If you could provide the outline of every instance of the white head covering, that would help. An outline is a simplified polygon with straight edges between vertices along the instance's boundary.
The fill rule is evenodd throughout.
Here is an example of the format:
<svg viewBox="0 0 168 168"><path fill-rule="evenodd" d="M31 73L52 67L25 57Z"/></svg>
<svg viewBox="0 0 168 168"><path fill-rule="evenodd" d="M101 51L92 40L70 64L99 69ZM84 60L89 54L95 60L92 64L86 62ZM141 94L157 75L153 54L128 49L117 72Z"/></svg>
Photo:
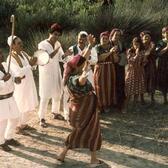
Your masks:
<svg viewBox="0 0 168 168"><path fill-rule="evenodd" d="M7 40L7 43L10 47L12 43L12 36L9 36ZM13 41L16 37L17 39L17 36L13 36Z"/></svg>
<svg viewBox="0 0 168 168"><path fill-rule="evenodd" d="M79 36L84 35L88 36L88 33L85 31L80 31L78 35Z"/></svg>

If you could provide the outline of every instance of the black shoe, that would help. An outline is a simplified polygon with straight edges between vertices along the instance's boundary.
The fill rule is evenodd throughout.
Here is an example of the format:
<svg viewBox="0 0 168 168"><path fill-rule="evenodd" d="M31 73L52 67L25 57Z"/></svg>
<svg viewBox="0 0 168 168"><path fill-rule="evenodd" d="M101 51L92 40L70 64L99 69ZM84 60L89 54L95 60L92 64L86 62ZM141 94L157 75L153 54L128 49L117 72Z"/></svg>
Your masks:
<svg viewBox="0 0 168 168"><path fill-rule="evenodd" d="M60 114L56 113L53 113L54 117L53 115L53 118L56 119L60 120L65 121L64 117Z"/></svg>
<svg viewBox="0 0 168 168"><path fill-rule="evenodd" d="M41 119L40 122L40 126L44 128L48 127L47 123L46 123L45 119Z"/></svg>
<svg viewBox="0 0 168 168"><path fill-rule="evenodd" d="M14 139L9 139L11 140L6 140L5 144L6 143L8 145L15 146L16 147L21 145L18 141Z"/></svg>
<svg viewBox="0 0 168 168"><path fill-rule="evenodd" d="M22 129L23 130L36 130L36 129L26 124Z"/></svg>
<svg viewBox="0 0 168 168"><path fill-rule="evenodd" d="M26 131L19 127L17 127L16 130L16 134L28 136L26 135L29 135Z"/></svg>
<svg viewBox="0 0 168 168"><path fill-rule="evenodd" d="M3 151L10 152L12 149L5 143L3 144L1 144L0 147Z"/></svg>

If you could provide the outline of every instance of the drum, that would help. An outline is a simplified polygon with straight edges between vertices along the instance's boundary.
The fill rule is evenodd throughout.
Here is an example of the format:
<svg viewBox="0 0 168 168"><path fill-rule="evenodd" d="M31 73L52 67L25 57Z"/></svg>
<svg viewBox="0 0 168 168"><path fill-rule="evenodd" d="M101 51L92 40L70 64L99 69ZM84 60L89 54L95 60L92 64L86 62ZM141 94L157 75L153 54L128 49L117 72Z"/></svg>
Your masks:
<svg viewBox="0 0 168 168"><path fill-rule="evenodd" d="M37 65L43 66L49 63L49 59L50 59L49 55L46 51L42 50L38 50L34 53L34 57L37 57Z"/></svg>

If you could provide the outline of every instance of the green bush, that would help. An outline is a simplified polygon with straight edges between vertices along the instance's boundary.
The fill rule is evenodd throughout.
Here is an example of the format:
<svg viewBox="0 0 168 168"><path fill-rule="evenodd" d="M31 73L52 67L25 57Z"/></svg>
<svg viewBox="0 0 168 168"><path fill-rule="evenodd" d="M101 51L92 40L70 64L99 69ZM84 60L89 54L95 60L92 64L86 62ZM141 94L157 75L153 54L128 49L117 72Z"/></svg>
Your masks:
<svg viewBox="0 0 168 168"><path fill-rule="evenodd" d="M114 27L117 27L123 29L125 33L125 38L129 42L132 37L139 34L143 30L147 29L151 31L153 35L155 40L158 40L160 33L162 27L168 24L168 2L165 0L123 0L116 0L114 6L106 6L102 7L100 2L94 3L90 3L86 0L23 0L5 0L0 2L0 19L4 20L3 25L0 26L1 45L2 43L6 44L6 39L9 34L10 36L10 15L14 13L16 16L16 34L26 41L32 41L31 36L38 36L39 32L46 32L48 28L52 23L57 22L61 24L66 32L68 31L71 32L85 30L96 35L98 38L101 31L110 30ZM63 41L67 41L66 36Z"/></svg>

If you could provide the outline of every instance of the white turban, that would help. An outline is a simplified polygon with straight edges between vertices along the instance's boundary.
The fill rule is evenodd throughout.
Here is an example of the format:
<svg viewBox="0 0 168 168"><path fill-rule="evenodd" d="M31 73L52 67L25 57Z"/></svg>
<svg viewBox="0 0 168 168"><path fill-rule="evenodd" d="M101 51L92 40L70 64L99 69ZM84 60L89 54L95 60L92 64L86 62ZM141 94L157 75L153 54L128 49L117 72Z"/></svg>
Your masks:
<svg viewBox="0 0 168 168"><path fill-rule="evenodd" d="M7 40L7 43L10 47L12 43L12 36L9 36ZM16 37L17 39L17 36L13 36L13 41Z"/></svg>
<svg viewBox="0 0 168 168"><path fill-rule="evenodd" d="M79 36L84 35L88 36L88 33L85 31L80 31L78 35Z"/></svg>

